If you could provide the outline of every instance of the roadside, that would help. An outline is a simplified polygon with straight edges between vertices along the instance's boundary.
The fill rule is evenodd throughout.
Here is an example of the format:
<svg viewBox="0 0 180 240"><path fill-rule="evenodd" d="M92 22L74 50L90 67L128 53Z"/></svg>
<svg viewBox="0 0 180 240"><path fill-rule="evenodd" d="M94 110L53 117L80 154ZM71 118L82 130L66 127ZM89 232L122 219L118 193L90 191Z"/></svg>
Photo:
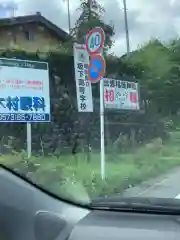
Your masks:
<svg viewBox="0 0 180 240"><path fill-rule="evenodd" d="M72 154L66 155L41 157L43 156L32 157L31 159L27 159L25 152L0 156L0 163L1 163L17 170L17 171L48 190L66 198L71 198L71 194L73 187L80 196L82 191L86 191L91 198L99 196L105 196L117 194L125 196L137 196L174 197L180 193L180 189L178 186L178 182L180 182L180 131L171 134L171 138L164 144L158 139L154 139L149 143L138 148L128 153L113 153L113 159L111 154L106 154L106 177L105 181L102 181L100 171L100 153L91 152L91 161L88 160L87 154L83 153L77 154L76 159Z"/></svg>
<svg viewBox="0 0 180 240"><path fill-rule="evenodd" d="M176 169L174 169L170 172L166 174L161 175L161 176L156 178L148 181L146 181L137 186L125 190L121 196L126 197L147 197L166 198L175 198L179 199L180 197L180 167L176 167Z"/></svg>

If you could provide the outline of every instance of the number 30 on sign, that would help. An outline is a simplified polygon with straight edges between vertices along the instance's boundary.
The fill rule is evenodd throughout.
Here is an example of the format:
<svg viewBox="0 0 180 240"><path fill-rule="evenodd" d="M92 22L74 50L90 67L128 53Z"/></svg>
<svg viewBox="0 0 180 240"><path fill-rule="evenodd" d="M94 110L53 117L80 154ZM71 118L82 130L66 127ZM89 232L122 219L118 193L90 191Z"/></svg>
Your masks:
<svg viewBox="0 0 180 240"><path fill-rule="evenodd" d="M94 54L98 54L100 53L102 48L103 48L105 39L105 34L103 29L99 27L95 27L97 28L94 28L88 32L86 40L86 49L89 54L90 55Z"/></svg>

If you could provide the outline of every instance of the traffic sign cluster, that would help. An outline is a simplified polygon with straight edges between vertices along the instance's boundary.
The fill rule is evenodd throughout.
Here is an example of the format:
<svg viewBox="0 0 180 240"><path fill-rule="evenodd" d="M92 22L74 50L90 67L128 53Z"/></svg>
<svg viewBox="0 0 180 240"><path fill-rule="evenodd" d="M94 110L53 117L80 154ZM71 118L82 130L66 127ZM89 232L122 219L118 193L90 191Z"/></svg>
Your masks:
<svg viewBox="0 0 180 240"><path fill-rule="evenodd" d="M99 27L96 27L91 30L88 33L86 37L86 41L85 46L86 44L86 49L90 57L90 62L88 68L88 77L91 83L96 83L100 81L103 77L105 73L105 60L102 55L102 50L104 46L105 36L104 30L103 29Z"/></svg>

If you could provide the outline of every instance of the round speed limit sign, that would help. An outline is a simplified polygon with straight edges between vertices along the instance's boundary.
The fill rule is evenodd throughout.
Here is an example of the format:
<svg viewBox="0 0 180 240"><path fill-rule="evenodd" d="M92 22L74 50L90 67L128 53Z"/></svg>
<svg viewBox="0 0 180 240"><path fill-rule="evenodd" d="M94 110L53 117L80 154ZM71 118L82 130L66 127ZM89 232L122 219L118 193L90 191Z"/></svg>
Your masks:
<svg viewBox="0 0 180 240"><path fill-rule="evenodd" d="M105 34L103 29L99 27L95 27L97 28L94 28L88 32L86 39L86 49L89 54L89 55L98 54L99 54L104 45L105 38Z"/></svg>

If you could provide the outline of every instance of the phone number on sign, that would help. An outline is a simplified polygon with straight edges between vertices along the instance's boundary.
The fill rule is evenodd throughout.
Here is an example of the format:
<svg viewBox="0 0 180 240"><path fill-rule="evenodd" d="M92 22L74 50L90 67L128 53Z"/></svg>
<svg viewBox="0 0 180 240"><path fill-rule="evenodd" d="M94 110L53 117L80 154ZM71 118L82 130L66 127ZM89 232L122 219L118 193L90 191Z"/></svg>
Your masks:
<svg viewBox="0 0 180 240"><path fill-rule="evenodd" d="M12 121L17 122L31 122L35 121L33 122L40 121L46 121L46 114L40 114L42 113L37 114L36 113L34 114L33 114L29 113L31 114L16 113L12 113L10 114L0 114L0 122L14 122Z"/></svg>

